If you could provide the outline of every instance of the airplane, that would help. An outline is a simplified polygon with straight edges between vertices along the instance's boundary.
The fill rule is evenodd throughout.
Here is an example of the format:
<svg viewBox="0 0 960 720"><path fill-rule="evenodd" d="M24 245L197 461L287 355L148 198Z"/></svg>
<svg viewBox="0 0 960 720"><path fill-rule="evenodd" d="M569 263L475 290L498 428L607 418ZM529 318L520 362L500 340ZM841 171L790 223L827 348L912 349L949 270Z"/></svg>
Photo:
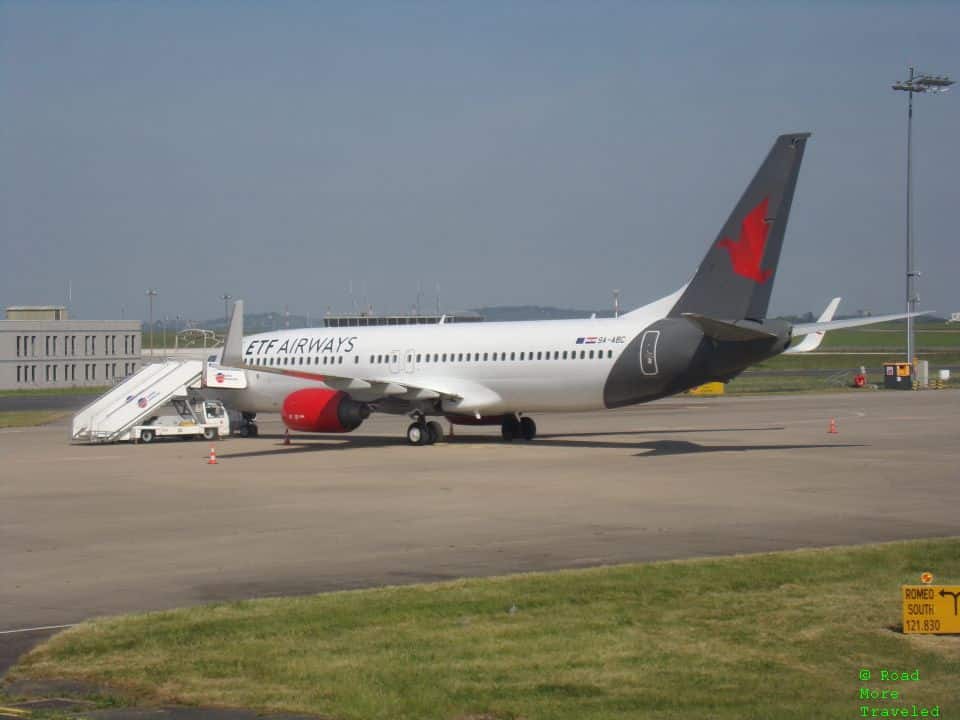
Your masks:
<svg viewBox="0 0 960 720"><path fill-rule="evenodd" d="M674 293L615 318L364 327L281 330L243 337L243 302L236 301L219 363L222 367L243 369L247 387L217 393L232 409L243 412L246 434L256 434L255 413L279 411L288 430L339 434L356 430L373 411L410 416L405 439L412 445L429 445L443 439L443 428L436 418L445 417L453 424L500 425L503 440L534 440L538 430L530 412L591 411L653 401L711 381L729 382L749 366L788 351L794 339L836 329L906 318L906 314L832 321L832 310L815 323L795 324L766 316L799 171L809 133L779 135L691 279Z"/></svg>

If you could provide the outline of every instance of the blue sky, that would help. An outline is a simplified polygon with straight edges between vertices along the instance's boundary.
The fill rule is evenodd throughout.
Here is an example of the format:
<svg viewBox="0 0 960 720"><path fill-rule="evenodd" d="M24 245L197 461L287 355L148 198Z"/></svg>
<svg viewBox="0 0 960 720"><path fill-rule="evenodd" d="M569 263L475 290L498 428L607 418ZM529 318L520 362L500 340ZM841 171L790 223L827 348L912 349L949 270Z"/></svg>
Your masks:
<svg viewBox="0 0 960 720"><path fill-rule="evenodd" d="M71 283L76 317L146 317L146 288L157 287L156 314L205 320L222 314L222 293L244 298L251 312L282 309L314 316L368 301L379 311L407 311L420 288L430 308L438 284L446 311L497 303L607 308L614 287L630 307L668 293L689 278L777 133L812 130L770 308L773 313L819 311L834 294L846 297L841 310L899 311L903 303L906 97L889 89L911 63L926 71L960 74L956 37L960 4L913 2L768 3L510 2L459 3L189 2L0 2L0 304L62 303ZM960 312L955 276L960 260L957 226L960 93L917 98L914 123L915 203L922 307Z"/></svg>

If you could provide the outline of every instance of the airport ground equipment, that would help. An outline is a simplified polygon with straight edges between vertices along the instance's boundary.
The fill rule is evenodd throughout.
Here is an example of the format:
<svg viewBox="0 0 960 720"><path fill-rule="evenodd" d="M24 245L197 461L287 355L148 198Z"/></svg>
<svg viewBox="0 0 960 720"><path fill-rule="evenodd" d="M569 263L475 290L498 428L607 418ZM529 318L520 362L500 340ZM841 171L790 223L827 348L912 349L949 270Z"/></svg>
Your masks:
<svg viewBox="0 0 960 720"><path fill-rule="evenodd" d="M908 390L913 389L912 380L912 367L911 363L905 362L884 362L884 387L888 389L897 389Z"/></svg>
<svg viewBox="0 0 960 720"><path fill-rule="evenodd" d="M202 436L205 440L213 440L230 435L230 421L226 410L221 402L216 400L205 400L199 397L177 398L172 399L169 405L176 411L176 415L163 415L150 417L144 424L136 425L119 436L117 440L129 440L135 442L152 443L156 438L169 437L177 437L181 439L195 439Z"/></svg>
<svg viewBox="0 0 960 720"><path fill-rule="evenodd" d="M199 360L170 360L163 362L147 365L78 412L73 418L72 431L72 441L83 443L95 443L114 442L135 426L145 424L148 419L158 415L158 410L176 398L186 399L191 389L200 389L205 363Z"/></svg>

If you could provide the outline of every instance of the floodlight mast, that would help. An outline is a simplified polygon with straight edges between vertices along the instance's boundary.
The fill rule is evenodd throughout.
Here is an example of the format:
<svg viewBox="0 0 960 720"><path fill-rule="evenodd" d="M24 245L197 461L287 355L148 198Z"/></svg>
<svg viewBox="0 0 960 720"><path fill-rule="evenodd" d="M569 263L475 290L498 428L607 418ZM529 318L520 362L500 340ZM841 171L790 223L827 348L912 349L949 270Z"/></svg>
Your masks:
<svg viewBox="0 0 960 720"><path fill-rule="evenodd" d="M149 306L149 327L150 331L149 335L150 341L150 351L151 359L155 354L154 344L153 309L154 297L158 296L158 290L151 288L146 291L146 295L148 296Z"/></svg>
<svg viewBox="0 0 960 720"><path fill-rule="evenodd" d="M916 279L919 274L915 269L915 250L912 232L911 206L912 202L912 137L913 93L944 93L955 83L946 75L917 74L911 65L908 79L895 84L891 87L897 91L904 91L908 93L907 154L906 209L906 313L916 312L919 305L919 298L916 291ZM906 322L906 357L908 362L914 363L916 350L915 345L914 319L908 316Z"/></svg>

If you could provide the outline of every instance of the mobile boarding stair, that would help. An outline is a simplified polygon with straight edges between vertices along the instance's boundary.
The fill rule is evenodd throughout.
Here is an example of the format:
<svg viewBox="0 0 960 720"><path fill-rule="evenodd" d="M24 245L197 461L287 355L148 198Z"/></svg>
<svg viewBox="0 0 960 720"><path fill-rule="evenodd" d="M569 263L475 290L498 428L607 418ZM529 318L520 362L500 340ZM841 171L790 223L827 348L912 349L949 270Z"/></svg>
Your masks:
<svg viewBox="0 0 960 720"><path fill-rule="evenodd" d="M72 441L78 443L104 443L113 442L136 425L157 414L158 409L175 398L185 398L191 389L200 388L203 380L205 362L201 360L168 360L163 362L148 365L79 411L73 418Z"/></svg>

